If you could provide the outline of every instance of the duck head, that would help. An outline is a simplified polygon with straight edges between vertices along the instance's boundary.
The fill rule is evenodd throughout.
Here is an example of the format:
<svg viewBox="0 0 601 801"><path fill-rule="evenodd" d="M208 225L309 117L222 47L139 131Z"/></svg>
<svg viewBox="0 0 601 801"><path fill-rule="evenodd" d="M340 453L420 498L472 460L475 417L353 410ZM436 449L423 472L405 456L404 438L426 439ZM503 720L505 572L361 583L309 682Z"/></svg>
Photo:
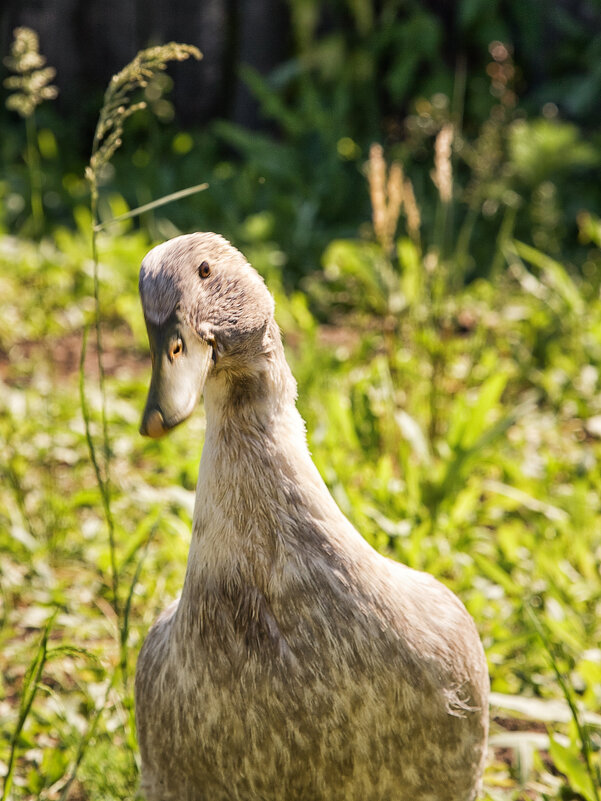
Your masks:
<svg viewBox="0 0 601 801"><path fill-rule="evenodd" d="M152 249L143 260L139 280L139 288L150 345L152 365L152 378L140 429L142 434L156 439L190 416L199 400L206 382L214 372L224 371L232 376L252 373L267 347L267 333L273 320L274 301L261 277L248 263L241 253L222 237L212 233L195 233L174 238Z"/></svg>

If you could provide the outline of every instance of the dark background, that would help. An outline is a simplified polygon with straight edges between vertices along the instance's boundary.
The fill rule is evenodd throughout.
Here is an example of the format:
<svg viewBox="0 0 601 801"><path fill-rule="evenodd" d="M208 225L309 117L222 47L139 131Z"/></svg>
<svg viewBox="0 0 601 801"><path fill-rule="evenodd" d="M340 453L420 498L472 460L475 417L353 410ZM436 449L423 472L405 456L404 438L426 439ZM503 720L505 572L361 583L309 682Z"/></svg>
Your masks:
<svg viewBox="0 0 601 801"><path fill-rule="evenodd" d="M436 192L430 177L435 136L448 119L456 130L454 157L456 213L450 222L457 230L464 220L474 176L481 189L483 206L473 231L467 278L488 272L490 243L496 239L510 198L517 196L531 213L516 215L516 235L571 263L581 259L577 217L583 208L597 213L601 205L601 188L594 175L601 162L601 0L327 0L158 0L150 3L139 0L5 0L0 13L0 44L7 55L15 26L27 25L39 33L40 51L57 72L58 99L40 105L35 118L40 131L46 231L58 223L72 226L76 208L89 202L83 174L107 82L143 48L173 40L198 46L205 58L171 65L161 87L164 99L128 120L122 145L103 179L101 213L111 217L110 196L118 193L131 209L181 188L207 181L211 190L168 208L169 226L160 215L143 220L154 239L193 229L218 230L241 245L257 237L275 243L286 255L285 278L293 280L318 268L324 247L335 237L353 236L371 217L364 167L372 142L382 142L389 158L400 160L412 180L426 231L436 226ZM28 233L29 183L24 152L23 119L0 104L0 221L9 231ZM498 118L500 100L491 44L504 42L510 54L504 98L516 97ZM533 236L542 214L547 234Z"/></svg>
<svg viewBox="0 0 601 801"><path fill-rule="evenodd" d="M0 14L0 50L6 54L15 26L26 25L39 32L41 51L57 69L61 108L68 114L79 113L110 79L141 48L174 40L197 45L204 54L203 64L179 68L174 95L179 116L185 123L202 124L215 117L224 117L250 127L258 124L257 106L240 76L239 65L250 65L265 75L287 60L312 53L326 37L340 36L350 48L364 43L370 51L376 76L382 86L381 110L389 113L408 101L425 78L445 83L444 68L453 71L461 60L470 74L486 63L486 45L495 38L512 43L521 72L523 95L533 103L557 102L564 114L596 124L599 119L599 104L595 102L601 82L601 4L596 0L444 0L381 2L326 2L265 0L109 0L85 2L77 0L4 0ZM418 26L413 39L406 23L418 14L438 29L436 54L420 39ZM405 87L386 88L386 73L404 61L411 64L418 54L421 74L408 74ZM316 18L308 39L298 19L304 15Z"/></svg>

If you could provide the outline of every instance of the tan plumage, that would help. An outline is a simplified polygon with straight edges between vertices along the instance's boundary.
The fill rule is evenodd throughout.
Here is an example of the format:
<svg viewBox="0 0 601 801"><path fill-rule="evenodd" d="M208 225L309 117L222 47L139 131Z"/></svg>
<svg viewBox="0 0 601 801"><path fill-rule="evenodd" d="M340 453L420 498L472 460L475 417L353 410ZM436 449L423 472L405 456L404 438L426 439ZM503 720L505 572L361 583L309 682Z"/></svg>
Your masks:
<svg viewBox="0 0 601 801"><path fill-rule="evenodd" d="M273 317L273 301L261 278L237 250L216 234L195 234L176 238L152 250L143 262L139 286L149 330L158 330L176 312L212 349L204 391L207 427L198 479L191 546L182 597L155 622L140 653L136 676L136 715L143 768L142 787L149 801L469 801L477 796L486 748L488 681L485 657L473 622L457 597L430 576L380 556L362 539L336 506L312 462L307 449L303 422L295 407L296 389ZM205 261L212 267L209 279L199 279L198 266Z"/></svg>

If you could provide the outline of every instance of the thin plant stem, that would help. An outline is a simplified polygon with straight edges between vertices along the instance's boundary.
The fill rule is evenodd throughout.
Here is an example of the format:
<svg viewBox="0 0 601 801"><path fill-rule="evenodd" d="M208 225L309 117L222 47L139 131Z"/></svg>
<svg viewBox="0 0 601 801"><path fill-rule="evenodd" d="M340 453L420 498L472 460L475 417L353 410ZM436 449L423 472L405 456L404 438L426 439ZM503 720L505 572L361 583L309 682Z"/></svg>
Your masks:
<svg viewBox="0 0 601 801"><path fill-rule="evenodd" d="M129 623L134 591L137 584L145 561L148 554L149 547L159 527L158 519L152 527L144 545L133 575L123 610L122 618L120 622L120 663L123 685L126 697L129 695L129 674L127 658L127 645L129 637ZM135 752L136 745L135 736L135 718L133 706L128 704L127 713L128 711L129 726L127 738L131 753Z"/></svg>
<svg viewBox="0 0 601 801"><path fill-rule="evenodd" d="M37 237L43 232L44 217L41 186L41 174L39 153L37 143L37 130L34 111L30 115L25 118L27 147L27 163L30 185L30 197L32 214L33 230L34 236Z"/></svg>
<svg viewBox="0 0 601 801"><path fill-rule="evenodd" d="M461 270L461 283L463 283L465 276L465 271L469 256L469 248L475 224L478 218L478 207L474 204L469 206L468 210L458 233L455 254L456 270Z"/></svg>
<svg viewBox="0 0 601 801"><path fill-rule="evenodd" d="M101 408L105 481L110 506L110 444L108 430L105 375L103 359L103 352L101 326L101 315L99 290L97 233L94 227L92 234L93 283L94 301L94 322L95 328L97 365L99 373L99 385L101 396ZM92 217L93 223L97 218L97 203L96 198L92 204Z"/></svg>
<svg viewBox="0 0 601 801"><path fill-rule="evenodd" d="M190 57L200 59L202 55L195 46L173 43L140 51L131 63L112 78L106 91L93 138L91 157L85 174L90 186L90 203L92 222L92 235L91 239L93 266L94 321L101 401L102 443L104 470L103 475L90 431L90 417L85 396L84 363L88 338L84 335L80 365L80 393L88 446L101 495L108 530L112 580L112 600L115 613L120 619L119 584L116 550L115 528L111 510L110 464L111 454L107 415L106 385L103 358L99 285L98 235L99 231L98 208L99 193L98 184L100 171L110 160L122 143L123 125L126 119L146 106L146 102L131 103L131 92L146 87L151 76L166 68L168 62L173 60L182 61Z"/></svg>
<svg viewBox="0 0 601 801"><path fill-rule="evenodd" d="M104 514L108 529L111 571L111 585L113 606L115 613L119 614L118 579L118 571L116 557L115 531L111 508L110 491L101 470L96 449L91 432L91 422L90 413L85 393L85 377L84 366L87 349L88 327L84 331L79 369L79 387L80 399L84 421L86 440L90 457L94 470L102 501Z"/></svg>
<svg viewBox="0 0 601 801"><path fill-rule="evenodd" d="M145 87L153 75L166 68L168 62L173 60L182 61L192 56L199 60L202 54L194 46L172 43L163 46L140 51L131 63L112 78L107 89L94 134L90 161L85 173L90 186L91 242L93 271L94 324L101 409L102 439L102 454L100 458L91 433L91 417L86 397L84 367L88 341L89 327L84 330L79 373L79 389L87 443L101 497L108 533L110 557L112 604L119 631L119 662L113 673L103 705L97 712L87 733L81 741L71 773L60 799L65 799L99 719L119 671L126 697L129 689L129 676L126 649L129 631L129 617L134 589L148 547L147 543L137 568L123 610L120 601L120 574L117 561L115 526L111 508L111 454L107 410L106 378L104 370L99 277L98 234L108 225L137 216L144 212L207 188L206 184L197 185L146 204L106 223L99 223L99 176L103 167L109 163L114 153L122 145L123 125L128 117L146 106L146 102L131 103L131 96L134 91ZM128 725L126 731L130 752L134 754L135 738L131 703L128 707Z"/></svg>
<svg viewBox="0 0 601 801"><path fill-rule="evenodd" d="M506 258L506 247L508 242L512 237L517 216L517 208L511 206L507 206L501 224L497 238L498 247L496 248L495 253L490 270L490 280L497 278L500 273Z"/></svg>
<svg viewBox="0 0 601 801"><path fill-rule="evenodd" d="M155 209L172 202L205 190L209 187L209 183L203 183L198 185L189 187L164 196L104 222L94 224L94 231L99 232L104 230L111 225L139 216L144 213Z"/></svg>
<svg viewBox="0 0 601 801"><path fill-rule="evenodd" d="M103 356L99 283L99 268L97 235L98 211L98 187L96 174L91 170L88 175L91 191L90 204L92 219L92 230L91 241L93 269L94 323L96 342L96 353L101 401L102 440L104 464L104 475L102 475L93 440L91 436L89 423L90 419L85 396L84 362L87 349L87 335L84 335L80 364L80 395L86 430L86 437L98 484L101 493L104 512L108 530L111 570L112 600L115 613L119 616L119 578L116 554L115 528L111 508L110 467L110 443L108 429L105 376ZM92 160L97 153L100 143L99 130L100 120L95 131L92 149Z"/></svg>
<svg viewBox="0 0 601 801"><path fill-rule="evenodd" d="M87 731L82 737L79 743L78 747L68 779L63 787L59 801L65 801L68 797L70 788L76 777L87 748L96 731L98 724L107 704L110 693L114 686L117 671L113 671L102 702L96 710L89 727Z"/></svg>
<svg viewBox="0 0 601 801"><path fill-rule="evenodd" d="M45 626L37 651L26 673L20 703L18 720L10 740L10 750L1 799L1 801L6 801L10 796L13 780L18 741L36 696L44 667L46 663L48 651L48 641L58 610L55 610Z"/></svg>
<svg viewBox="0 0 601 801"><path fill-rule="evenodd" d="M592 764L590 739L586 725L582 723L579 711L573 698L571 690L560 670L552 648L549 643L542 625L531 606L527 606L526 610L536 632L547 654L556 678L571 712L581 743L581 751L596 801L601 801L598 788L601 783L601 777Z"/></svg>

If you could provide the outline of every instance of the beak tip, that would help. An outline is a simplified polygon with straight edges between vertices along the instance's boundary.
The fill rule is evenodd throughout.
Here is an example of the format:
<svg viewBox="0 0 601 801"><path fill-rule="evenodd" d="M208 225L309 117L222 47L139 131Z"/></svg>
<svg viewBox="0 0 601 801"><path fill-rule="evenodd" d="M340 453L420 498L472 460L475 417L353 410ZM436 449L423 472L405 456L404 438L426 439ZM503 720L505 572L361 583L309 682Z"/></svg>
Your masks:
<svg viewBox="0 0 601 801"><path fill-rule="evenodd" d="M145 414L139 430L142 435L157 439L163 436L167 431L162 414L158 409L154 409L149 414Z"/></svg>

